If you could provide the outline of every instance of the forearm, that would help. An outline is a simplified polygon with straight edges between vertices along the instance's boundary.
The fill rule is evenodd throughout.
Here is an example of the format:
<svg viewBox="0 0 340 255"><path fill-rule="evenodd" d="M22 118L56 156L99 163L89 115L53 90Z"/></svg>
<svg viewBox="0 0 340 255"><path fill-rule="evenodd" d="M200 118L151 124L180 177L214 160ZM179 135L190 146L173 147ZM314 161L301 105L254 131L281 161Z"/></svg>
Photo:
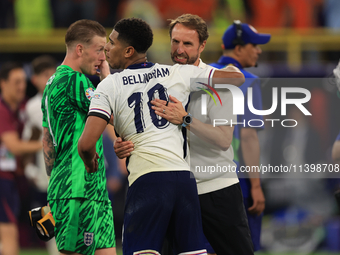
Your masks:
<svg viewBox="0 0 340 255"><path fill-rule="evenodd" d="M85 165L85 167L90 168L88 172L92 172L94 165L97 154L96 151L96 144L97 142L104 130L107 126L107 122L102 118L93 116L89 116L87 119L83 132L78 142L78 152L83 161Z"/></svg>
<svg viewBox="0 0 340 255"><path fill-rule="evenodd" d="M42 149L42 145L41 141L34 141L24 142L22 141L18 146L16 149L16 153L14 154L20 155L30 153L34 153L41 150Z"/></svg>
<svg viewBox="0 0 340 255"><path fill-rule="evenodd" d="M233 127L221 126L219 126L215 127L209 124L203 123L195 118L193 118L193 122L186 128L190 130L190 131L201 139L207 142L216 146L222 150L224 151L228 150L231 144L233 135Z"/></svg>
<svg viewBox="0 0 340 255"><path fill-rule="evenodd" d="M0 139L1 139L4 144L9 151L16 156L20 156L24 154L33 153L34 153L42 149L42 145L41 141L25 141L20 138L18 132L14 131L10 131L3 133Z"/></svg>
<svg viewBox="0 0 340 255"><path fill-rule="evenodd" d="M215 127L210 124L203 123L194 117L192 123L186 127L188 129L194 134L203 140L218 147L222 150L228 150L232 141L234 127L226 126L219 126ZM184 116L188 115L183 106L181 102L174 97L170 95L169 97L172 102L168 104L166 101L157 99L151 102L153 104L152 109L156 111L154 112L161 117L176 125L181 125L184 120Z"/></svg>
<svg viewBox="0 0 340 255"><path fill-rule="evenodd" d="M233 66L229 66L227 67L219 70L215 70L213 77L213 84L220 84L222 80L224 84L231 84L236 86L240 86L245 82L245 78L242 72L237 68ZM223 80L220 79L223 78Z"/></svg>
<svg viewBox="0 0 340 255"><path fill-rule="evenodd" d="M55 149L53 143L52 138L49 132L48 128L44 128L43 131L43 147L44 159L45 163L46 171L47 176L51 176L51 174L55 160Z"/></svg>
<svg viewBox="0 0 340 255"><path fill-rule="evenodd" d="M81 139L79 139L78 148L78 152L81 158L86 166L90 166L92 163L92 161L96 153L96 148L95 146L91 147L84 148L82 145Z"/></svg>
<svg viewBox="0 0 340 255"><path fill-rule="evenodd" d="M259 167L260 163L260 147L256 129L247 128L247 130L245 129L241 129L241 146L242 154L245 165L250 167L254 166L255 167ZM260 174L256 171L249 171L249 176L252 187L255 187L260 185Z"/></svg>

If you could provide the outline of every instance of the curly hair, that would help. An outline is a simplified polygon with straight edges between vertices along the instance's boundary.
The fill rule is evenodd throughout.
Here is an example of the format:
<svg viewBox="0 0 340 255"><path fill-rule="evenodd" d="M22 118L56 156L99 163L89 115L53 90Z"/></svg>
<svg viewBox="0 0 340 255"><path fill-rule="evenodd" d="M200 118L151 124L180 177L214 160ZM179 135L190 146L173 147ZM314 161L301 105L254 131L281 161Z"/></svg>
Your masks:
<svg viewBox="0 0 340 255"><path fill-rule="evenodd" d="M199 40L200 44L201 44L208 39L209 35L206 22L200 17L196 15L190 14L184 14L180 16L173 20L170 19L169 30L170 38L172 35L172 31L174 27L176 24L180 24L184 25L184 26L197 31L199 38Z"/></svg>
<svg viewBox="0 0 340 255"><path fill-rule="evenodd" d="M139 53L145 53L149 48L152 44L153 40L153 33L151 28L148 23L141 19L137 18L125 18L127 19L122 19L116 23L113 29L119 33L117 40L124 42L130 46L134 47L135 50Z"/></svg>
<svg viewBox="0 0 340 255"><path fill-rule="evenodd" d="M70 26L67 30L65 37L65 42L67 47L71 46L74 43L79 43L89 44L93 38L94 36L106 37L106 31L104 27L99 23L96 21L83 19L77 21L70 25Z"/></svg>

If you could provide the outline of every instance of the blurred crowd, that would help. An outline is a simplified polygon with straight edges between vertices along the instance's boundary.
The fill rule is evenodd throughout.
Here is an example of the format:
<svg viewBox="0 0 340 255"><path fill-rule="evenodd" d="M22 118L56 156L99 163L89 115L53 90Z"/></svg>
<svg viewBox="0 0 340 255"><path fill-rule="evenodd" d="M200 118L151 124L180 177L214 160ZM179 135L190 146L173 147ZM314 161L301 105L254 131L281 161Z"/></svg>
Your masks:
<svg viewBox="0 0 340 255"><path fill-rule="evenodd" d="M279 28L283 27L302 28L327 27L336 29L340 28L340 19L338 15L340 11L340 2L336 0L216 0L119 0L112 1L108 0L34 0L30 1L20 0L2 0L0 3L0 28L24 28L28 29L32 27L38 28L67 27L73 22L80 19L90 19L98 21L106 27L110 27L117 21L122 18L130 16L139 17L145 19L154 28L159 28L166 27L168 19L172 19L184 13L192 13L200 16L211 26L224 29L228 25L234 20L238 19L244 22L249 23L258 28Z"/></svg>

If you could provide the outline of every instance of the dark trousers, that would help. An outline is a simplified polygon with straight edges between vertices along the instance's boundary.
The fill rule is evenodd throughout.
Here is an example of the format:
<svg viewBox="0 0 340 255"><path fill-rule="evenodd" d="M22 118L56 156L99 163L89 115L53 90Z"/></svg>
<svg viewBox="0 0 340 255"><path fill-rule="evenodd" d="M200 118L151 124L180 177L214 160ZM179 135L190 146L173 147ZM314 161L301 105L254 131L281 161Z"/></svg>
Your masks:
<svg viewBox="0 0 340 255"><path fill-rule="evenodd" d="M246 214L244 206L242 192L239 183L238 183L226 188L205 194L199 195L201 209L203 229L204 234L214 250L219 255L250 255L254 254L252 242Z"/></svg>

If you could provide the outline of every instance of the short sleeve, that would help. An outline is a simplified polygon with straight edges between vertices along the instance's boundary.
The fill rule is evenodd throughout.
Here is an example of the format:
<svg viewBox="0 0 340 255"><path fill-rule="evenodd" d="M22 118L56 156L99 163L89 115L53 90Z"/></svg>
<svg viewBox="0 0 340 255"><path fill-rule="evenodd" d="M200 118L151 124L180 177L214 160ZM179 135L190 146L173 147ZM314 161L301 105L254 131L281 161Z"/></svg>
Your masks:
<svg viewBox="0 0 340 255"><path fill-rule="evenodd" d="M102 118L108 122L110 120L112 112L114 112L114 107L112 102L114 102L114 101L113 97L115 93L113 84L113 79L109 76L106 78L101 82L99 84L92 98L89 111L89 116L96 116Z"/></svg>

